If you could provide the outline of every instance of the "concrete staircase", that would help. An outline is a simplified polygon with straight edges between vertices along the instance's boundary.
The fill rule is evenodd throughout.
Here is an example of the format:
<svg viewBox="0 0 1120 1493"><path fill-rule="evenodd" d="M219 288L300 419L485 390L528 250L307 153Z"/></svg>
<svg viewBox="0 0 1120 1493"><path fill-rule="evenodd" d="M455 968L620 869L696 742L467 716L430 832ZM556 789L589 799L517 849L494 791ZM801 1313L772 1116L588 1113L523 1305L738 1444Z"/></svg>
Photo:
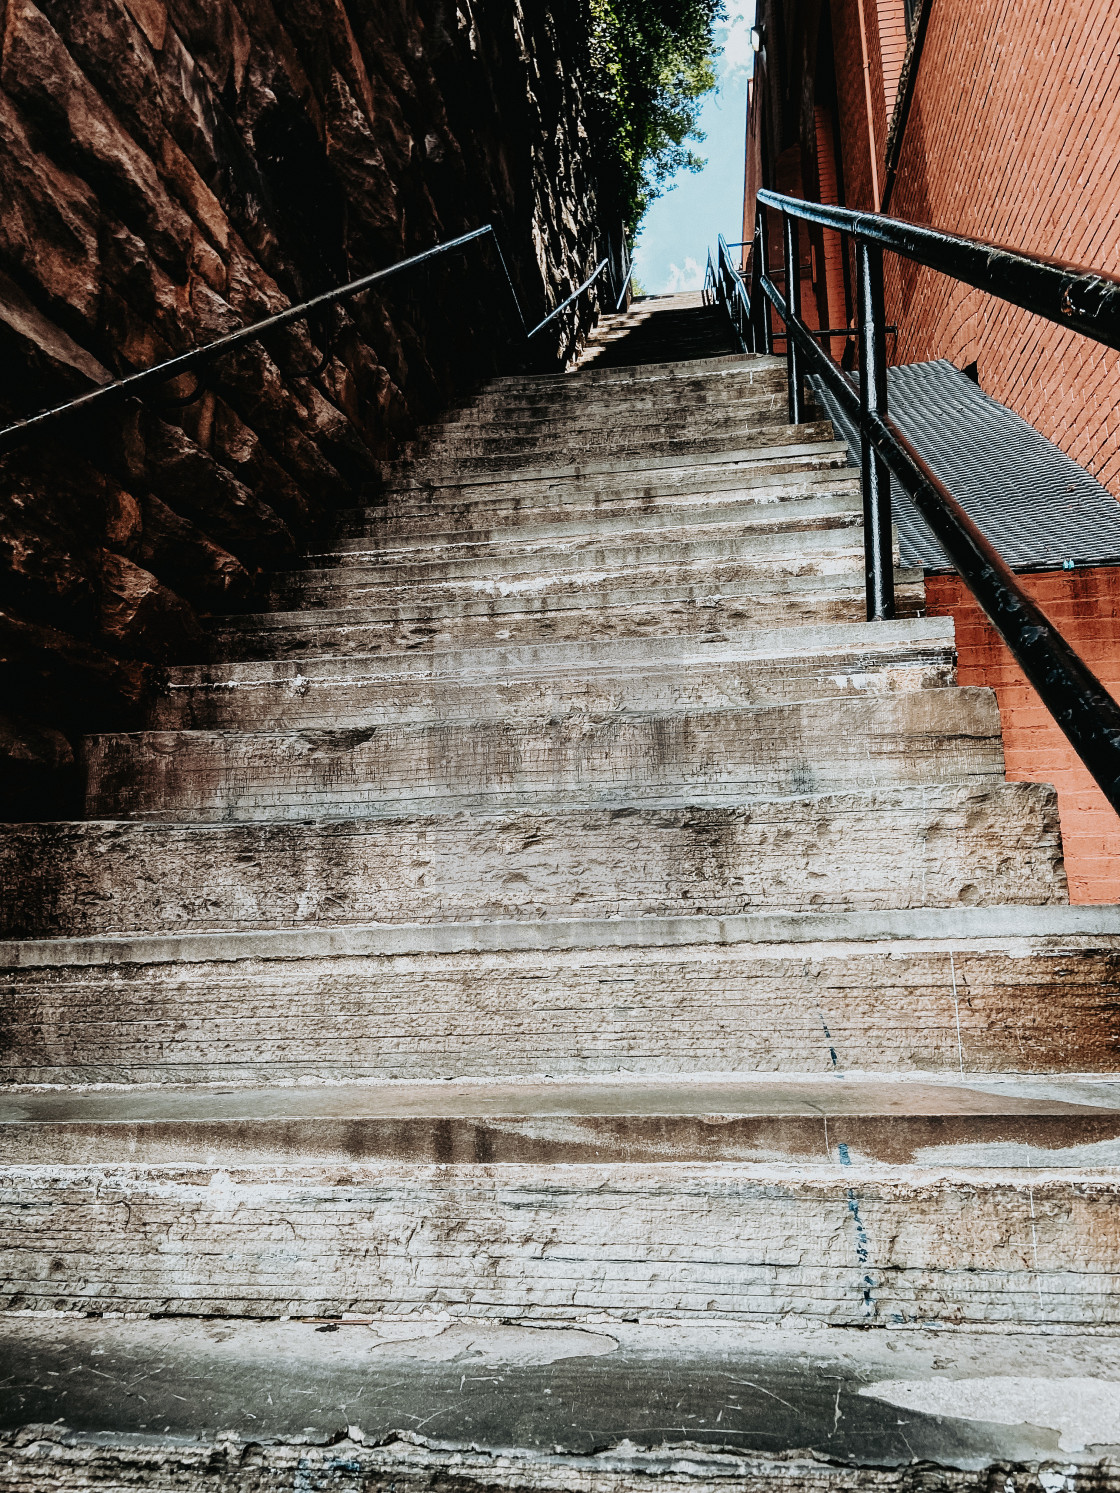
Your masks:
<svg viewBox="0 0 1120 1493"><path fill-rule="evenodd" d="M0 1489L555 1489L629 1493L655 1476L696 1489L1120 1489L1120 975L1120 909L1068 906L1053 789L1004 780L999 716L989 691L956 687L951 623L922 616L922 575L899 572L902 621L864 622L859 484L827 422L787 425L782 361L735 354L712 310L671 297L605 320L573 375L496 380L385 472L384 505L347 514L334 549L269 582L259 611L214 622L212 662L173 670L145 731L89 739L87 821L9 826L2 837L5 1090L0 1099L4 1202Z"/></svg>

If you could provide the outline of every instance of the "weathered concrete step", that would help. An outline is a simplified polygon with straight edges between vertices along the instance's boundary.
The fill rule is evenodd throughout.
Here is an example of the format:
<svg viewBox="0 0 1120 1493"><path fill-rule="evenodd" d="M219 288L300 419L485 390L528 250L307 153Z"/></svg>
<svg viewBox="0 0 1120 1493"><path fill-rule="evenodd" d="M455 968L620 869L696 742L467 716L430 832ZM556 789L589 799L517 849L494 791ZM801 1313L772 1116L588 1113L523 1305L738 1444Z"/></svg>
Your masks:
<svg viewBox="0 0 1120 1493"><path fill-rule="evenodd" d="M834 434L831 424L820 419L819 412L809 408L804 425L789 425L784 409L765 419L745 420L721 433L643 438L639 432L632 440L623 432L607 441L578 443L557 437L548 442L529 439L524 450L505 451L500 445L494 450L473 454L439 450L376 465L383 484L393 488L409 482L444 482L455 479L457 472L492 477L497 474L562 468L571 463L583 467L610 462L641 462L649 466L663 460L688 460L695 456L711 457L749 450L756 445L781 445L797 438L797 433L819 431L826 440Z"/></svg>
<svg viewBox="0 0 1120 1493"><path fill-rule="evenodd" d="M512 554L539 555L543 561L609 540L612 546L717 539L759 537L763 546L774 547L776 534L839 528L862 522L862 504L856 485L835 483L833 489L771 502L711 501L687 505L663 504L654 510L635 513L593 513L582 519L566 512L537 515L537 521L489 528L485 535L448 528L410 533L411 525L395 523L391 532L380 531L371 541L348 537L330 549L305 556L305 566L312 570L331 565L377 566L421 560L466 558L491 559Z"/></svg>
<svg viewBox="0 0 1120 1493"><path fill-rule="evenodd" d="M710 794L724 801L958 782L981 785L1002 779L1004 767L999 719L993 691L955 688L867 698L840 698L734 710L513 722L498 720L275 733L187 732L105 733L85 738L86 806L90 818L167 818L209 822L412 813L432 808L489 810L518 807L703 803Z"/></svg>
<svg viewBox="0 0 1120 1493"><path fill-rule="evenodd" d="M962 908L852 914L757 914L719 920L702 918L423 925L155 939L47 941L4 946L3 992L8 1016L1 1070L7 1084L253 1084L389 1080L609 1078L619 1073L663 1079L691 1074L769 1073L1117 1074L1120 1038L1115 1019L1120 968L1120 908Z"/></svg>
<svg viewBox="0 0 1120 1493"><path fill-rule="evenodd" d="M383 504L346 511L340 517L340 531L361 534L425 533L443 531L462 533L489 526L533 525L599 516L604 518L654 516L663 508L700 513L706 505L772 505L852 492L858 479L846 462L846 448L837 443L801 448L779 460L700 469L672 468L651 474L639 473L634 481L602 476L567 478L537 483L503 482L481 487L473 484L387 495Z"/></svg>
<svg viewBox="0 0 1120 1493"><path fill-rule="evenodd" d="M442 483L407 484L387 487L375 511L380 513L431 512L472 500L480 504L503 501L521 506L543 503L554 507L586 494L654 497L675 490L700 493L749 484L751 479L844 468L850 481L847 446L826 431L811 439L795 439L734 453L695 458L691 461L669 458L648 462L595 462L533 471L479 476L461 472ZM804 427L792 427L799 438Z"/></svg>
<svg viewBox="0 0 1120 1493"><path fill-rule="evenodd" d="M754 522L658 529L645 533L601 537L595 530L539 547L513 539L481 555L453 548L450 555L426 550L403 555L398 551L366 565L359 562L273 574L259 599L270 608L284 612L299 608L377 605L383 598L390 603L438 606L449 601L525 595L546 606L555 597L572 598L613 588L661 587L667 579L676 584L706 584L717 593L728 583L752 583L756 578L777 586L787 577L815 576L839 578L842 586L865 567L862 513L849 512L785 523L764 517Z"/></svg>
<svg viewBox="0 0 1120 1493"><path fill-rule="evenodd" d="M1115 1327L1120 1321L1120 1177L1075 1170L954 1168L945 1176L914 1166L869 1176L833 1163L793 1166L740 1163L588 1164L555 1169L532 1164L423 1166L389 1162L306 1163L267 1166L141 1165L5 1168L0 1199L4 1220L0 1305L6 1309L263 1317L430 1312L435 1303L454 1316L577 1322L591 1314L700 1323L716 1320L858 1326L919 1324Z"/></svg>
<svg viewBox="0 0 1120 1493"><path fill-rule="evenodd" d="M1110 1332L925 1329L892 1325L889 1332L712 1322L688 1326L616 1320L575 1325L522 1318L503 1323L456 1315L434 1302L427 1311L299 1321L123 1320L52 1314L0 1318L0 1353L14 1382L0 1411L0 1487L7 1493L88 1493L95 1489L174 1487L178 1492L364 1493L381 1488L427 1493L451 1487L466 1493L643 1493L657 1482L702 1493L730 1487L745 1493L917 1493L1118 1493L1120 1474L1104 1449L1115 1443L1120 1337Z"/></svg>
<svg viewBox="0 0 1120 1493"><path fill-rule="evenodd" d="M636 918L699 913L728 918L758 908L843 910L1002 903L1039 904L1066 900L1056 796L1050 786L1005 782L984 789L953 786L783 800L747 806L545 812L215 826L84 822L11 826L0 838L5 897L0 903L3 935L13 939L344 926L349 924L559 918Z"/></svg>
<svg viewBox="0 0 1120 1493"><path fill-rule="evenodd" d="M363 607L259 612L217 619L208 626L214 660L299 658L309 653L344 655L586 640L590 638L727 637L747 629L864 622L867 613L862 571L849 577L835 574L752 578L748 581L722 581L716 586L710 574L701 584L619 586L581 594L492 596L473 601L419 600L415 597ZM914 617L924 609L925 589L921 571L900 571L896 573L896 602L899 616Z"/></svg>
<svg viewBox="0 0 1120 1493"><path fill-rule="evenodd" d="M374 723L594 715L626 709L651 711L717 709L851 694L868 695L939 687L956 682L952 619L924 618L898 622L777 630L718 641L698 639L630 639L455 650L445 654L374 655L367 658L310 657L301 660L170 668L149 713L149 727L160 730L343 727Z"/></svg>
<svg viewBox="0 0 1120 1493"><path fill-rule="evenodd" d="M563 418L536 414L518 417L496 409L472 420L458 419L427 427L409 446L413 460L439 456L512 455L528 451L569 448L572 452L608 454L645 448L655 451L671 440L698 443L762 426L788 423L785 391L776 390L718 404L706 403L689 408L667 407L662 401L626 410L583 408Z"/></svg>
<svg viewBox="0 0 1120 1493"><path fill-rule="evenodd" d="M567 429L575 422L611 425L625 418L646 419L661 409L672 420L720 412L739 404L765 403L788 392L784 370L750 371L735 380L703 378L674 381L670 388L658 383L615 386L607 391L571 384L557 388L491 391L485 390L420 428L422 434L509 421L514 424L539 429L539 422L554 422Z"/></svg>
<svg viewBox="0 0 1120 1493"><path fill-rule="evenodd" d="M661 409L674 413L714 412L739 403L786 393L785 369L748 372L736 379L706 377L693 380L675 379L670 389L659 383L616 386L604 391L574 383L547 389L506 390L481 393L422 428L424 433L475 425L482 427L493 421L534 427L537 421L554 421L566 427L593 417L606 422Z"/></svg>
<svg viewBox="0 0 1120 1493"><path fill-rule="evenodd" d="M408 490L507 481L535 482L571 477L603 475L619 477L641 472L659 472L684 465L694 470L733 465L757 459L760 452L766 453L764 459L773 460L791 451L836 444L832 422L821 421L798 425L774 425L744 432L740 440L715 449L688 452L658 451L605 459L593 454L585 459L562 451L549 460L517 462L509 471L497 469L483 460L476 471L472 462L422 463L423 469L414 471L407 462L383 464L381 468L386 489L395 492Z"/></svg>
<svg viewBox="0 0 1120 1493"><path fill-rule="evenodd" d="M323 1161L388 1160L422 1163L557 1164L730 1161L759 1163L836 1162L857 1169L899 1165L1120 1169L1120 1079L931 1078L730 1076L719 1079L456 1083L345 1083L326 1087L162 1088L158 1090L8 1088L0 1096L0 1165L21 1165L158 1164L259 1165L313 1158Z"/></svg>
<svg viewBox="0 0 1120 1493"><path fill-rule="evenodd" d="M500 376L489 381L486 387L487 392L570 389L574 392L595 386L658 383L679 380L737 378L755 371L785 371L785 359L771 355L733 353L704 358L669 359L658 363L597 369L593 366L572 373Z"/></svg>
<svg viewBox="0 0 1120 1493"><path fill-rule="evenodd" d="M326 563L352 563L364 553L382 559L394 553L437 550L483 555L512 545L549 547L579 541L580 536L658 536L664 529L687 536L716 532L721 526L736 525L746 533L809 525L838 516L862 512L856 476L831 473L826 481L786 483L780 492L772 486L741 494L687 494L628 509L622 506L589 507L566 503L560 511L539 509L510 514L470 511L471 524L430 516L418 522L414 515L404 519L383 518L365 525L366 532L336 539L331 549L306 557L311 568Z"/></svg>

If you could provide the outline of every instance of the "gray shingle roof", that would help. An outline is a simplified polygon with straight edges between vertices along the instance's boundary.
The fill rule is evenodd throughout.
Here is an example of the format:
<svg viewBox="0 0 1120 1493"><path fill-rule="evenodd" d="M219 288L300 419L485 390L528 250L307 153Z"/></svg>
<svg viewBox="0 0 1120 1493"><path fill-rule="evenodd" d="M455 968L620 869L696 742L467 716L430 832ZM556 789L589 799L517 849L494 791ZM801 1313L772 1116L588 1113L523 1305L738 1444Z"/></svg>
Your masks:
<svg viewBox="0 0 1120 1493"><path fill-rule="evenodd" d="M948 361L940 360L888 368L888 407L898 425L1008 563L1016 570L1053 569L1067 565L1120 564L1120 504L1097 480L1020 417L990 397ZM892 501L903 563L935 573L954 569L906 494L892 480ZM859 466L859 433L816 378L810 381L821 404L852 451L849 459Z"/></svg>

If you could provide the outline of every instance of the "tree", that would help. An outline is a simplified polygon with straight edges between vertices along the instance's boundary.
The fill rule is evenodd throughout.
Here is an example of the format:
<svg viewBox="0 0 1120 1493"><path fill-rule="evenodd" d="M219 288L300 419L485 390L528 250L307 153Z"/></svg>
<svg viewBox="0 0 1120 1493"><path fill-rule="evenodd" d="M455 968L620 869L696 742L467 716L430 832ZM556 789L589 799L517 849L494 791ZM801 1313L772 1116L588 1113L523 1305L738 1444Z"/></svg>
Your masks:
<svg viewBox="0 0 1120 1493"><path fill-rule="evenodd" d="M713 27L722 12L723 0L590 0L592 83L610 169L613 173L624 221L631 237L650 203L660 196L668 179L679 169L700 170L705 163L690 146L704 139L696 127L701 98L715 85Z"/></svg>

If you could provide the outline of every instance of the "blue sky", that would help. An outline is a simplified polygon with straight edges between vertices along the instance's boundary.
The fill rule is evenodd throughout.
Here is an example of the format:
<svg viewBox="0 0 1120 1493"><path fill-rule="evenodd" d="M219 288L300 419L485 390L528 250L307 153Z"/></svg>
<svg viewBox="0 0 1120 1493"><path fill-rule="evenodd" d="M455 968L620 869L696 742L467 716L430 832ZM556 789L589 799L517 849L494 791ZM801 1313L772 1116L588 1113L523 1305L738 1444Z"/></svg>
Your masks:
<svg viewBox="0 0 1120 1493"><path fill-rule="evenodd" d="M635 272L646 293L661 293L701 288L707 252L721 230L730 241L738 240L741 229L747 89L753 57L748 40L755 0L728 0L726 21L718 30L724 51L717 65L718 88L704 100L699 124L707 139L696 149L709 162L701 173L678 172L673 185L651 206L643 222L634 251Z"/></svg>

